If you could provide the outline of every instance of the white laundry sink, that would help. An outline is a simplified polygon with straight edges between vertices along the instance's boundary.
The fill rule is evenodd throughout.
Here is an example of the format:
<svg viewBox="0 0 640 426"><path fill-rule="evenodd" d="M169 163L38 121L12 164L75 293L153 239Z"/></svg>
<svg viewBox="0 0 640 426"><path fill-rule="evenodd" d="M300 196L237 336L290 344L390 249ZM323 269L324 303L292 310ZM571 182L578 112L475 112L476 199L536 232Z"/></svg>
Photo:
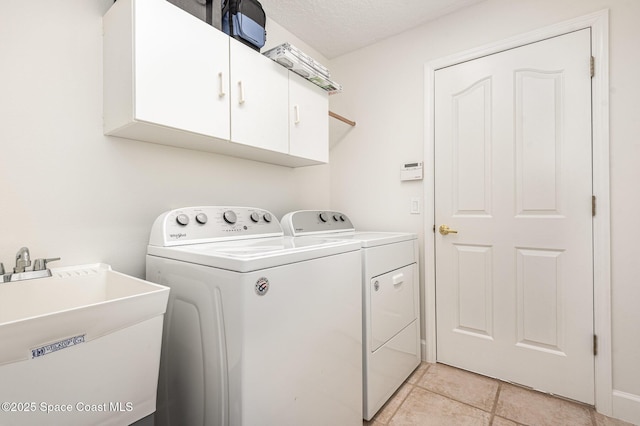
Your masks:
<svg viewBox="0 0 640 426"><path fill-rule="evenodd" d="M170 289L113 271L108 265L94 264L51 269L52 277L0 284L0 404L0 424L78 424L129 424L154 412L163 318Z"/></svg>

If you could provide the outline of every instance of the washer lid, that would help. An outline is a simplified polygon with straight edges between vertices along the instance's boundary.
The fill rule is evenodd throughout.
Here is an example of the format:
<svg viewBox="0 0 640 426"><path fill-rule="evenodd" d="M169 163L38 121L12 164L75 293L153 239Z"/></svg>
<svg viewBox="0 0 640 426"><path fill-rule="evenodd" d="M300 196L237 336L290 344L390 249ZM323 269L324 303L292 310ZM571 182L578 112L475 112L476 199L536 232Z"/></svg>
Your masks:
<svg viewBox="0 0 640 426"><path fill-rule="evenodd" d="M360 250L360 243L355 241L306 237L273 237L269 238L259 238L169 247L164 247L149 245L147 255L162 257L223 269L239 272L247 272L309 260L322 257Z"/></svg>

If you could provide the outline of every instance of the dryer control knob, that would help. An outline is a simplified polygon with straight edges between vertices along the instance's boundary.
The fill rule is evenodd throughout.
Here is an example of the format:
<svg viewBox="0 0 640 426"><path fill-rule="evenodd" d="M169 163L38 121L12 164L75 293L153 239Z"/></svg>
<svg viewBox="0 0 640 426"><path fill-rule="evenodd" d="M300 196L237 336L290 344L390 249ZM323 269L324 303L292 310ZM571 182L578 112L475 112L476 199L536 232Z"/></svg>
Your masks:
<svg viewBox="0 0 640 426"><path fill-rule="evenodd" d="M208 218L205 213L200 213L196 215L196 222L198 222L200 224L206 224L208 220Z"/></svg>
<svg viewBox="0 0 640 426"><path fill-rule="evenodd" d="M186 226L189 222L189 217L185 214L180 214L176 217L176 221L179 225L183 226Z"/></svg>
<svg viewBox="0 0 640 426"><path fill-rule="evenodd" d="M258 222L260 217L258 213L254 212L252 214L251 212L250 218L252 222L256 223Z"/></svg>
<svg viewBox="0 0 640 426"><path fill-rule="evenodd" d="M264 221L268 223L270 223L272 221L272 217L270 213L265 213L263 216Z"/></svg>
<svg viewBox="0 0 640 426"><path fill-rule="evenodd" d="M338 221L340 220L340 216L338 214L334 214L333 216L333 220L337 222Z"/></svg>
<svg viewBox="0 0 640 426"><path fill-rule="evenodd" d="M323 212L319 214L319 218L322 222L326 222L328 221L328 217L326 213L324 212Z"/></svg>
<svg viewBox="0 0 640 426"><path fill-rule="evenodd" d="M228 210L223 213L223 218L226 223L231 224L235 224L237 220L237 218L236 214L232 211L230 210Z"/></svg>

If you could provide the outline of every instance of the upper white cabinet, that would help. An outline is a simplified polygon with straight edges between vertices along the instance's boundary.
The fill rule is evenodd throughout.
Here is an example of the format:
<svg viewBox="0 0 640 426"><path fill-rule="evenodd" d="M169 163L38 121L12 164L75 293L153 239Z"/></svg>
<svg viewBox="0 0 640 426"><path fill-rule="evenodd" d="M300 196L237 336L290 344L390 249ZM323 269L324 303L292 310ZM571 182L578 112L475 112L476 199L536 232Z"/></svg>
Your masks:
<svg viewBox="0 0 640 426"><path fill-rule="evenodd" d="M231 141L283 153L289 153L288 117L288 70L277 63L246 46L234 39L230 39L231 111Z"/></svg>
<svg viewBox="0 0 640 426"><path fill-rule="evenodd" d="M118 0L104 17L104 129L106 134L146 140L154 142L154 132L142 132L149 125L158 125L222 139L229 139L229 59L228 36L164 0Z"/></svg>
<svg viewBox="0 0 640 426"><path fill-rule="evenodd" d="M327 162L328 139L328 96L323 90L291 73L281 66L165 0L117 0L104 17L104 132L108 135L218 153L293 167ZM307 92L315 94L315 99L306 101L308 105L315 104L313 111L296 94L304 91L304 85ZM294 109L300 119L294 126ZM306 137L299 131L309 125ZM317 114L315 125L310 118Z"/></svg>
<svg viewBox="0 0 640 426"><path fill-rule="evenodd" d="M328 131L329 126L328 119L328 97L326 92L315 84L311 84L306 80L291 71L289 77L289 154L327 163L329 155L327 142L329 138Z"/></svg>

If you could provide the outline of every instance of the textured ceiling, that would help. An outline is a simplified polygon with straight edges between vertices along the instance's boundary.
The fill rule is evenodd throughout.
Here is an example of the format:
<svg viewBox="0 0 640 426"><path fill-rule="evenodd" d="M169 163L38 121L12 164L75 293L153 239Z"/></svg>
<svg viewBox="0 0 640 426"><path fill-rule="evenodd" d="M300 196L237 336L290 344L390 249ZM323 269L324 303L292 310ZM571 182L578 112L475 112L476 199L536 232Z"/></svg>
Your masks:
<svg viewBox="0 0 640 426"><path fill-rule="evenodd" d="M325 56L330 59L355 50L404 31L464 7L477 3L483 0L259 0L269 17Z"/></svg>

